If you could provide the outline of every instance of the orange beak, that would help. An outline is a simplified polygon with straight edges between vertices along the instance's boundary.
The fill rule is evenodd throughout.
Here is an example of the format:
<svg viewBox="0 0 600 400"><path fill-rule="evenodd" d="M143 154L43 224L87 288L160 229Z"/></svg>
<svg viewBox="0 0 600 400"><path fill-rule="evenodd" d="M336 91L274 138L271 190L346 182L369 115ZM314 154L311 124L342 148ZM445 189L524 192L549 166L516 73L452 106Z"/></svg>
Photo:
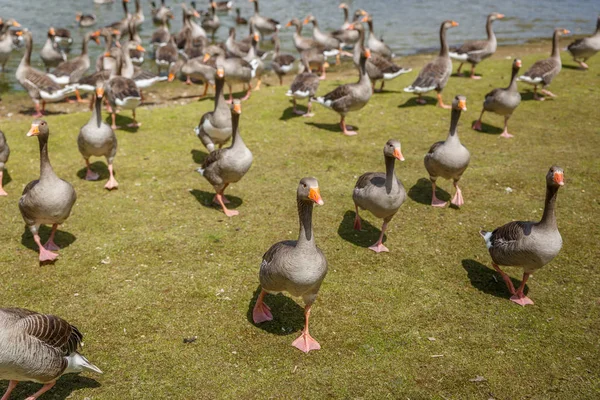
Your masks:
<svg viewBox="0 0 600 400"><path fill-rule="evenodd" d="M51 35L55 35L55 31L54 28L51 27L49 30L49 32Z"/></svg>
<svg viewBox="0 0 600 400"><path fill-rule="evenodd" d="M365 49L365 56L367 59L371 58L371 53L370 49Z"/></svg>
<svg viewBox="0 0 600 400"><path fill-rule="evenodd" d="M285 26L285 27L289 27L292 26L292 21L289 21Z"/></svg>
<svg viewBox="0 0 600 400"><path fill-rule="evenodd" d="M241 114L241 103L237 103L233 105L233 111L238 114Z"/></svg>
<svg viewBox="0 0 600 400"><path fill-rule="evenodd" d="M111 55L109 51L108 51L104 53L104 57L110 57Z"/></svg>
<svg viewBox="0 0 600 400"><path fill-rule="evenodd" d="M96 94L98 98L102 98L104 94L104 89L105 88L100 87L96 88Z"/></svg>
<svg viewBox="0 0 600 400"><path fill-rule="evenodd" d="M521 68L522 64L521 60L517 60L516 62L516 66L520 68Z"/></svg>
<svg viewBox="0 0 600 400"><path fill-rule="evenodd" d="M399 160L402 161L404 161L405 160L402 154L400 147L398 147L394 149L394 157Z"/></svg>
<svg viewBox="0 0 600 400"><path fill-rule="evenodd" d="M209 60L211 56L210 54L206 53L203 58L203 62L205 62Z"/></svg>
<svg viewBox="0 0 600 400"><path fill-rule="evenodd" d="M558 185L563 186L564 184L564 174L561 172L555 172L554 175L554 180Z"/></svg>
<svg viewBox="0 0 600 400"><path fill-rule="evenodd" d="M259 42L257 41L259 41L259 36L256 32L253 37L255 41Z"/></svg>
<svg viewBox="0 0 600 400"><path fill-rule="evenodd" d="M362 22L367 22L368 20L368 15L365 15L361 21Z"/></svg>
<svg viewBox="0 0 600 400"><path fill-rule="evenodd" d="M459 23L455 21L452 21L451 24L452 27L456 27L459 26Z"/></svg>
<svg viewBox="0 0 600 400"><path fill-rule="evenodd" d="M32 128L28 131L27 136L38 136L39 134L39 125L37 124L32 124L31 127Z"/></svg>
<svg viewBox="0 0 600 400"><path fill-rule="evenodd" d="M304 25L308 24L309 22L309 18L308 17L304 19L303 24Z"/></svg>
<svg viewBox="0 0 600 400"><path fill-rule="evenodd" d="M81 14L76 14L76 21L80 21L81 17Z"/></svg>
<svg viewBox="0 0 600 400"><path fill-rule="evenodd" d="M21 27L21 23L20 25L17 21L13 21L13 27Z"/></svg>
<svg viewBox="0 0 600 400"><path fill-rule="evenodd" d="M172 82L175 78L175 77L174 73L169 73L168 76L168 82Z"/></svg>
<svg viewBox="0 0 600 400"><path fill-rule="evenodd" d="M92 38L95 42L96 44L100 45L100 40L98 36L92 36Z"/></svg>
<svg viewBox="0 0 600 400"><path fill-rule="evenodd" d="M497 19L501 19L505 17L505 15L503 14L497 14Z"/></svg>
<svg viewBox="0 0 600 400"><path fill-rule="evenodd" d="M193 12L194 17L199 18L200 16L200 15L195 9Z"/></svg>
<svg viewBox="0 0 600 400"><path fill-rule="evenodd" d="M464 100L459 100L458 105L459 109L463 111L467 111L466 101Z"/></svg>
<svg viewBox="0 0 600 400"><path fill-rule="evenodd" d="M364 10L360 10L360 14L363 15L368 15L368 13Z"/></svg>
<svg viewBox="0 0 600 400"><path fill-rule="evenodd" d="M217 70L217 75L219 78L223 78L224 76L224 70L220 68L218 69Z"/></svg>
<svg viewBox="0 0 600 400"><path fill-rule="evenodd" d="M174 19L175 18L173 14L169 14L169 18L172 19Z"/></svg>
<svg viewBox="0 0 600 400"><path fill-rule="evenodd" d="M569 30L565 29L563 29L563 34L568 34L571 32Z"/></svg>
<svg viewBox="0 0 600 400"><path fill-rule="evenodd" d="M321 197L319 188L318 187L314 188L311 187L309 191L309 195L308 198L312 200L314 202L319 205L323 205L325 203L324 202Z"/></svg>
<svg viewBox="0 0 600 400"><path fill-rule="evenodd" d="M349 30L353 30L354 28L354 24L351 24L345 29Z"/></svg>
<svg viewBox="0 0 600 400"><path fill-rule="evenodd" d="M216 8L217 6L215 2L212 2L211 5L212 7Z"/></svg>
<svg viewBox="0 0 600 400"><path fill-rule="evenodd" d="M142 46L138 44L136 47L136 50L141 52L145 52L145 50Z"/></svg>
<svg viewBox="0 0 600 400"><path fill-rule="evenodd" d="M17 31L15 34L18 36L22 36L23 32L21 31Z"/></svg>

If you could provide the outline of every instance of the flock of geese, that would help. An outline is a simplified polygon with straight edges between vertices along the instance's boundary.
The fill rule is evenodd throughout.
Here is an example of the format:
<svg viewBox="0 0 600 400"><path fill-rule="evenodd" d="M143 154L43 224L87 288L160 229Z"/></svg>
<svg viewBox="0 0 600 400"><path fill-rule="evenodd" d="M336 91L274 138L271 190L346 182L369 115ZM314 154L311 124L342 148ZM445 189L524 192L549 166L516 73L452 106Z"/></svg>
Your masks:
<svg viewBox="0 0 600 400"><path fill-rule="evenodd" d="M91 93L91 118L81 129L76 143L87 165L86 180L96 180L100 177L90 168L89 157L106 157L110 176L104 188L111 190L118 187L112 166L117 150L115 115L118 109L131 109L136 127L135 110L143 101L142 90L160 80L174 80L178 73L189 83L200 79L207 88L215 85L214 110L203 115L194 131L210 153L197 171L215 188L214 200L229 218L239 213L227 208L224 189L243 178L254 160L240 133L241 101L251 96L252 89L259 90L269 54L258 48L262 38L271 34L274 45L270 68L280 80L292 71L296 57L280 53L279 21L260 15L258 0L253 0L255 12L248 22L237 11L236 24L250 23L250 36L238 42L233 27L224 43L213 43L220 24L217 12L232 8L232 2L210 2L210 11L198 10L195 4L182 7L184 26L179 33L170 33L168 20L174 18L173 11L163 1L152 9L152 21L159 25L151 40L158 75L140 68L146 52L136 32L145 19L139 0L134 14L128 12L127 0L123 0L124 19L85 34L80 55L68 60L62 48L71 42L69 31L50 27L40 55L47 71L41 71L31 66L32 35L15 21L0 19L0 63L3 67L15 43L22 41L27 48L15 75L34 102L37 118L43 115L46 102L57 102L73 94L81 101L80 91ZM293 39L302 65L287 93L293 100L295 113L311 117L313 101L340 114L341 131L346 135L357 134L345 123L346 114L364 107L375 91L375 82L389 80L412 71L396 64L391 49L373 34L373 16L363 10L357 10L350 21L348 6L340 4L345 16L341 30L322 32L315 16L290 20L286 26L295 28ZM19 380L41 382L45 385L28 399L34 399L50 389L63 373L86 371L102 372L77 352L83 338L78 329L59 317L16 308L0 310L0 379L11 380L2 400L7 399ZM309 314L327 271L327 259L314 240L312 217L314 204L324 205L316 178L301 178L296 191L300 229L298 240L277 242L264 254L258 275L262 290L252 311L255 324L273 319L265 295L285 291L303 298L305 305L305 328L292 345L306 353L321 346L309 333ZM437 178L452 179L456 191L450 203L459 208L465 203L458 183L469 165L470 153L459 140L457 125L468 100L463 96L455 96L451 104L445 104L441 94L452 72L452 60L472 65L470 77L479 80L474 67L494 53L498 44L491 24L505 16L493 12L486 18L487 40L470 42L450 51L446 38L447 30L459 25L454 20L443 21L439 29L440 53L435 59L423 67L406 92L417 93L417 103L425 103L422 94L436 90L438 106L452 110L447 139L433 144L423 159L432 184L432 207L446 207L446 203L435 196ZM501 274L516 304L534 304L523 292L530 274L550 262L563 247L554 212L558 189L564 185L564 170L552 165L546 176L546 201L540 222L513 221L492 231L481 231L496 270ZM38 137L40 152L40 177L26 185L18 206L39 250L39 262L53 262L58 256L54 236L58 226L68 218L77 196L71 184L55 175L48 156L49 126L45 119L35 119L27 135ZM404 161L399 140L391 139L382 147L386 172L368 172L358 178L352 194L356 209L355 229L361 230L360 210L367 210L383 221L380 238L369 248L377 253L389 251L383 243L385 229L406 199L406 190L395 174L395 161ZM533 85L536 100L543 100L536 91L539 85L544 96L556 96L546 89L562 68L557 40L570 31L560 28L554 31L551 56L532 65L526 73L520 76L521 60L513 60L510 85L486 93L481 115L472 128L480 131L483 114L487 111L505 116L504 137L510 137L506 123L521 101L516 81ZM341 85L325 95L317 96L319 81L326 78L329 56L339 63L342 56L350 56L360 72L358 82ZM582 68L588 68L586 60L600 50L600 18L594 35L574 42L567 48ZM105 40L105 50L96 62L96 72L89 74L88 42L99 42ZM499 265L523 267L524 273L521 285L517 290ZM0 195L7 195L1 186L2 172L10 151L5 136L0 131ZM97 24L96 16L78 13L76 18L82 28ZM50 238L42 245L38 230L41 224L52 224ZM242 100L232 98L232 85L243 85L246 93ZM101 115L104 103L112 116L112 125L105 123ZM309 23L313 25L313 38L301 36L302 28ZM308 99L307 112L298 110L296 101ZM229 102L225 98L225 85L229 88ZM167 77L159 74L164 67ZM200 25L194 20L203 16ZM362 23L368 26L368 36Z"/></svg>

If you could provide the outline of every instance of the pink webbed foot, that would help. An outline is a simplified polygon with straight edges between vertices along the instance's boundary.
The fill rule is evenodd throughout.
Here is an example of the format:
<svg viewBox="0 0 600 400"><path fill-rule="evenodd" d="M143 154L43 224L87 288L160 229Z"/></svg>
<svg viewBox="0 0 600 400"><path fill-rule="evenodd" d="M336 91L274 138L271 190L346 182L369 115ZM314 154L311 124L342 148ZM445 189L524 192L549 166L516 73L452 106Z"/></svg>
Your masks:
<svg viewBox="0 0 600 400"><path fill-rule="evenodd" d="M94 172L90 169L88 169L86 173L85 180L90 181L95 181L99 179L99 174L98 174Z"/></svg>
<svg viewBox="0 0 600 400"><path fill-rule="evenodd" d="M320 344L307 332L303 331L301 335L291 345L306 353L312 350L317 350L321 349Z"/></svg>
<svg viewBox="0 0 600 400"><path fill-rule="evenodd" d="M503 131L503 133L499 136L505 138L510 138L514 137L513 135L508 133L507 131Z"/></svg>
<svg viewBox="0 0 600 400"><path fill-rule="evenodd" d="M55 244L53 240L48 240L44 245L43 247L47 250L52 251L57 251L61 249Z"/></svg>
<svg viewBox="0 0 600 400"><path fill-rule="evenodd" d="M431 205L434 207L445 207L447 203L446 202L439 199L434 195L434 196L432 199Z"/></svg>
<svg viewBox="0 0 600 400"><path fill-rule="evenodd" d="M118 183L114 177L111 177L107 182L104 187L105 189L110 190L117 189L118 187Z"/></svg>
<svg viewBox="0 0 600 400"><path fill-rule="evenodd" d="M310 112L312 113L307 113L309 112L305 113L301 116L308 118L313 117L314 115L314 113Z"/></svg>
<svg viewBox="0 0 600 400"><path fill-rule="evenodd" d="M39 255L39 260L40 262L53 261L57 258L58 258L58 254L52 252L42 247L38 250L40 250Z"/></svg>
<svg viewBox="0 0 600 400"><path fill-rule="evenodd" d="M31 116L34 118L40 118L44 116L45 115L41 112L39 111L35 113Z"/></svg>
<svg viewBox="0 0 600 400"><path fill-rule="evenodd" d="M0 196L6 196L9 194L2 188L0 188Z"/></svg>
<svg viewBox="0 0 600 400"><path fill-rule="evenodd" d="M482 127L481 120L477 120L472 126L473 131L474 130L481 131L482 129Z"/></svg>
<svg viewBox="0 0 600 400"><path fill-rule="evenodd" d="M239 215L239 211L235 210L233 210L225 209L224 212L226 216L231 217Z"/></svg>
<svg viewBox="0 0 600 400"><path fill-rule="evenodd" d="M134 122L127 125L127 127L129 127L136 128L141 127L142 123L136 122Z"/></svg>
<svg viewBox="0 0 600 400"><path fill-rule="evenodd" d="M534 302L526 296L522 294L520 295L516 294L512 296L511 296L510 300L517 304L522 305L520 306L532 305L535 303Z"/></svg>
<svg viewBox="0 0 600 400"><path fill-rule="evenodd" d="M472 75L471 74L470 79L478 80L482 79L482 77L477 75Z"/></svg>
<svg viewBox="0 0 600 400"><path fill-rule="evenodd" d="M462 193L458 188L454 196L451 201L451 205L452 204L458 207L464 205L464 200L462 194Z"/></svg>
<svg viewBox="0 0 600 400"><path fill-rule="evenodd" d="M369 249L375 251L376 253L385 252L389 252L389 249L382 243L377 243L369 247Z"/></svg>
<svg viewBox="0 0 600 400"><path fill-rule="evenodd" d="M258 324L263 322L270 321L274 318L273 317L269 306L264 303L265 302L259 301L261 302L257 302L253 310L253 321Z"/></svg>

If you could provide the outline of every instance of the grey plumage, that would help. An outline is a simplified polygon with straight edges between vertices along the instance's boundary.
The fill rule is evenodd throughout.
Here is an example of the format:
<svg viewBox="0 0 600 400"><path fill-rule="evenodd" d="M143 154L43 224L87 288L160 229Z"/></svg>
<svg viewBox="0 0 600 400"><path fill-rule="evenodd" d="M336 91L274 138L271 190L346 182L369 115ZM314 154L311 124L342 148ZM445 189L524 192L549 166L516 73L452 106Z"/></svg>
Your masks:
<svg viewBox="0 0 600 400"><path fill-rule="evenodd" d="M567 49L571 54L576 62L580 62L580 60L585 63L588 59L596 54L600 49L600 15L597 19L596 30L591 36L579 39L575 41L568 45Z"/></svg>
<svg viewBox="0 0 600 400"><path fill-rule="evenodd" d="M216 88L214 107L213 111L205 113L201 118L196 130L197 135L210 153L215 149L215 143L220 147L228 141L232 135L232 121L230 108L225 101L223 94L224 84L224 73L222 69L218 69L215 80Z"/></svg>
<svg viewBox="0 0 600 400"><path fill-rule="evenodd" d="M469 62L474 66L494 54L497 48L497 40L492 25L493 21L503 18L504 15L497 13L492 13L487 16L486 23L487 40L473 41L468 41L458 48L449 53L450 57L459 61L461 61L461 67L463 62Z"/></svg>

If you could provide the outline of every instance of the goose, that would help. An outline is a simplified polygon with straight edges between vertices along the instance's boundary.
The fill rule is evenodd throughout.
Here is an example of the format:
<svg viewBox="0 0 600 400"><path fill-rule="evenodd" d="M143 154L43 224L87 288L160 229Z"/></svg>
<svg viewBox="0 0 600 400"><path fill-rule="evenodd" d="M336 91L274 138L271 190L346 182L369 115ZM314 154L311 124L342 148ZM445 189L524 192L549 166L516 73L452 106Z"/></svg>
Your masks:
<svg viewBox="0 0 600 400"><path fill-rule="evenodd" d="M140 27L143 23L145 21L145 17L143 11L140 0L135 0L135 12L130 20L134 23L135 27Z"/></svg>
<svg viewBox="0 0 600 400"><path fill-rule="evenodd" d="M259 5L258 0L248 0L254 4L254 15L250 19L250 24L259 31L262 36L269 35L275 32L276 30L281 28L279 21L275 20L271 18L265 18L259 14Z"/></svg>
<svg viewBox="0 0 600 400"><path fill-rule="evenodd" d="M120 20L113 23L106 27L109 27L118 30L122 34L127 31L129 22L132 18L132 15L129 13L127 3L128 5L129 0L122 0L122 4L125 16Z"/></svg>
<svg viewBox="0 0 600 400"><path fill-rule="evenodd" d="M388 224L399 209L406 199L406 192L404 186L397 178L395 174L395 160L405 161L401 151L401 145L399 141L394 139L389 139L386 143L383 150L386 168L386 172L369 172L361 175L358 179L353 191L353 199L355 206L355 213L354 229L360 231L361 229L361 219L359 215L359 208L370 211L375 217L383 219L383 223L380 236L376 243L368 248L378 253L383 252L388 252L389 250L383 243L383 239Z"/></svg>
<svg viewBox="0 0 600 400"><path fill-rule="evenodd" d="M470 79L481 79L481 76L475 76L475 67L482 61L495 53L497 46L497 41L492 26L493 21L504 18L504 15L495 12L488 15L486 23L487 40L477 41L470 41L466 42L460 47L454 51L449 52L449 56L453 59L460 61L460 64L457 71L458 76L465 61L471 63L471 70Z"/></svg>
<svg viewBox="0 0 600 400"><path fill-rule="evenodd" d="M351 84L345 84L338 87L324 96L315 98L318 103L337 112L341 117L340 125L344 135L352 136L358 133L353 131L352 127L346 126L345 117L348 112L360 110L365 106L371 97L372 93L372 86L366 71L366 61L371 57L371 53L369 49L365 49L361 54L359 68L359 82Z"/></svg>
<svg viewBox="0 0 600 400"><path fill-rule="evenodd" d="M215 2L211 0L209 0L209 3L215 3L215 9L218 11L230 11L233 6L234 1L217 1Z"/></svg>
<svg viewBox="0 0 600 400"><path fill-rule="evenodd" d="M282 77L292 70L295 59L295 57L289 54L280 54L280 42L278 32L272 37L274 38L275 46L274 54L272 59L271 66L273 70L279 78L280 85L283 85Z"/></svg>
<svg viewBox="0 0 600 400"><path fill-rule="evenodd" d="M210 112L205 113L201 118L198 125L194 130L196 134L209 152L215 151L215 144L219 145L219 149L232 137L232 121L230 108L225 101L223 93L224 81L224 72L223 68L217 68L215 80L216 84L214 103L214 110Z"/></svg>
<svg viewBox="0 0 600 400"><path fill-rule="evenodd" d="M129 42L134 44L138 46L129 46L129 55L133 64L139 66L143 64L145 55L145 49L141 46L142 42L141 38L137 32L136 24L130 21L129 28Z"/></svg>
<svg viewBox="0 0 600 400"><path fill-rule="evenodd" d="M96 60L95 67L96 72L106 70L111 71L115 66L115 60L109 57L105 58L104 55L112 50L113 44L118 48L121 47L120 43L116 38L120 37L120 31L108 27L104 27L97 31L98 36L102 36L105 40L105 44L104 51L98 56ZM95 91L95 86L90 90Z"/></svg>
<svg viewBox="0 0 600 400"><path fill-rule="evenodd" d="M296 29L293 35L294 44L301 57L305 56L313 69L317 69L321 71L320 79L322 80L326 79L326 70L329 66L326 60L325 51L314 39L305 37L301 35L303 25L301 21L296 18L294 18L286 24L286 27L294 26Z"/></svg>
<svg viewBox="0 0 600 400"><path fill-rule="evenodd" d="M175 37L172 35L167 45L159 47L156 51L155 56L155 62L157 66L159 76L162 67L166 67L167 69L178 60L178 55L179 55L175 41Z"/></svg>
<svg viewBox="0 0 600 400"><path fill-rule="evenodd" d="M538 61L532 65L526 73L520 76L517 80L534 86L534 99L542 101L546 99L537 95L537 86L541 84L542 88L541 92L546 95L552 97L556 97L556 95L546 89L554 78L560 73L562 66L558 44L559 46L559 36L571 33L566 29L558 28L554 30L553 39L552 52L550 57L546 59Z"/></svg>
<svg viewBox="0 0 600 400"><path fill-rule="evenodd" d="M168 19L173 19L174 17L172 13L168 13L163 16L161 20L161 25L158 29L154 31L151 37L151 43L154 48L157 48L165 45L170 41L171 35L169 30Z"/></svg>
<svg viewBox="0 0 600 400"><path fill-rule="evenodd" d="M9 59L14 47L13 42L13 38L10 32L10 27L18 27L22 26L16 21L12 19L5 21L0 17L0 64L2 68L2 72L6 71L5 70L5 66Z"/></svg>
<svg viewBox="0 0 600 400"><path fill-rule="evenodd" d="M510 134L509 135L507 126L508 120L514 111L519 105L521 101L521 96L517 89L516 77L521 66L521 60L516 58L513 62L511 80L509 86L506 88L497 88L486 94L481 113L479 118L473 125L472 129L480 131L482 130L481 121L485 111L489 111L504 116L504 130L500 136L506 138L510 138L514 136Z"/></svg>
<svg viewBox="0 0 600 400"><path fill-rule="evenodd" d="M228 53L233 56L242 58L246 57L251 48L252 40L254 40L254 34L252 26L250 24L250 30L251 32L249 38L245 38L240 41L236 41L236 29L232 26L229 31L229 35L225 43L225 47ZM257 48L255 51L258 56L262 59L266 58L267 53Z"/></svg>
<svg viewBox="0 0 600 400"><path fill-rule="evenodd" d="M48 123L43 120L34 120L26 136L38 136L40 151L40 178L30 182L25 186L22 196L19 201L19 207L21 214L39 249L39 262L54 261L59 255L51 251L60 249L54 242L54 237L59 224L63 223L69 216L76 199L76 194L71 184L56 175L50 163L48 155L48 139L50 133ZM42 246L39 234L39 227L43 224L52 224L52 229L48 241Z"/></svg>
<svg viewBox="0 0 600 400"><path fill-rule="evenodd" d="M46 68L46 72L49 72L50 68L57 67L61 62L65 62L67 58L66 54L58 46L54 40L55 35L55 31L53 27L50 27L47 34L47 39L45 43L40 52L40 56Z"/></svg>
<svg viewBox="0 0 600 400"><path fill-rule="evenodd" d="M151 13L154 24L161 24L165 18L173 18L170 7L165 6L165 0L161 0L160 3L161 3L160 7L156 7L154 0L151 2L152 6Z"/></svg>
<svg viewBox="0 0 600 400"><path fill-rule="evenodd" d="M225 53L221 49L216 48L213 55L207 52L204 57L203 62L208 62L211 57L215 57L215 66L224 68L225 80L229 88L230 97L228 102L231 103L233 100L232 85L238 83L244 85L249 85L246 93L242 100L247 100L250 96L252 92L251 79L255 77L255 67L243 59L235 57L229 58L225 58Z"/></svg>
<svg viewBox="0 0 600 400"><path fill-rule="evenodd" d="M303 51L318 47L318 43L313 39L302 36L302 31L303 25L301 21L296 18L292 18L286 25L286 27L295 27L296 29L293 35L294 44L298 52L300 53Z"/></svg>
<svg viewBox="0 0 600 400"><path fill-rule="evenodd" d="M422 98L422 94L434 90L437 92L438 106L445 109L449 109L452 107L443 103L441 93L446 85L452 71L452 63L448 53L448 47L446 39L446 30L459 25L456 21L447 20L442 23L440 29L440 37L441 47L438 57L423 67L415 81L409 86L404 88L404 92L417 93L418 97L416 101L419 104L426 104L426 100Z"/></svg>
<svg viewBox="0 0 600 400"><path fill-rule="evenodd" d="M480 234L484 239L492 260L493 268L500 273L508 288L511 295L510 300L522 306L535 304L523 293L526 283L530 275L550 262L557 256L562 247L562 238L558 229L555 214L556 199L559 188L564 185L564 170L554 164L549 170L546 176L546 196L543 214L540 222L524 221L516 221L510 222L490 232L481 229ZM509 276L501 270L499 266L515 266L523 268L524 272L521 284L516 291Z"/></svg>
<svg viewBox="0 0 600 400"><path fill-rule="evenodd" d="M470 153L461 143L458 136L457 126L462 111L466 111L466 96L457 95L452 103L451 120L450 129L446 140L434 143L424 158L424 164L432 183L432 200L431 205L435 207L444 207L447 203L438 199L435 194L436 186L436 180L440 177L447 179L453 179L453 183L456 190L455 195L450 202L457 207L463 206L464 202L461 190L458 186L458 182L469 164L470 158Z"/></svg>
<svg viewBox="0 0 600 400"><path fill-rule="evenodd" d="M236 8L236 14L235 23L238 25L244 25L248 24L248 20L245 18L241 17L241 12L240 8Z"/></svg>
<svg viewBox="0 0 600 400"><path fill-rule="evenodd" d="M89 27L95 25L97 21L97 18L95 14L84 14L80 12L77 12L76 15L75 19L80 27Z"/></svg>
<svg viewBox="0 0 600 400"><path fill-rule="evenodd" d="M169 68L168 81L171 82L174 80L178 72L180 72L186 76L186 84L192 85L191 78L204 81L204 90L199 100L203 98L207 95L209 85L215 86L216 66L215 58L210 58L206 63L204 60L204 56L202 57L198 57L187 59L180 59Z"/></svg>
<svg viewBox="0 0 600 400"><path fill-rule="evenodd" d="M31 67L31 55L33 46L31 33L29 30L17 33L24 37L26 48L25 53L16 71L16 79L27 91L30 97L34 103L35 111L34 117L38 118L42 116L45 109L46 102L56 102L61 100L75 91L75 87L69 85L63 88L52 80L43 72ZM40 99L42 102L42 106L40 110Z"/></svg>
<svg viewBox="0 0 600 400"><path fill-rule="evenodd" d="M221 207L226 216L231 217L235 216L240 213L236 210L230 210L225 206L229 201L225 198L223 193L229 184L238 182L248 171L252 165L253 157L252 153L246 146L240 135L239 126L239 122L241 111L241 103L239 99L235 99L231 111L231 119L233 136L231 146L212 151L203 162L202 167L196 170L214 187L216 194L212 202L217 202Z"/></svg>
<svg viewBox="0 0 600 400"><path fill-rule="evenodd" d="M318 70L322 73L319 77L320 80L326 80L326 71L330 66L326 59L325 55L323 53L323 49L319 47L311 48L300 52L300 58L306 58L311 69Z"/></svg>
<svg viewBox="0 0 600 400"><path fill-rule="evenodd" d="M293 103L293 112L298 115L301 115L305 117L311 117L315 115L312 112L312 100L318 89L320 81L319 76L311 72L309 63L306 57L302 57L301 60L304 70L295 77L289 89L286 94L286 96L292 97ZM296 109L296 100L308 98L307 111L305 112Z"/></svg>
<svg viewBox="0 0 600 400"><path fill-rule="evenodd" d="M330 34L327 34L321 31L319 28L317 20L313 15L309 15L304 19L303 24L304 25L312 22L313 26L313 37L316 43L317 43L322 47L324 51L324 55L327 57L336 56L336 64L339 65L340 63L340 49L341 45L339 40Z"/></svg>
<svg viewBox="0 0 600 400"><path fill-rule="evenodd" d="M214 41L216 32L220 26L220 21L216 13L216 4L213 0L210 4L211 6L211 11L209 15L205 17L201 24L202 28L208 33L210 33L213 41Z"/></svg>
<svg viewBox="0 0 600 400"><path fill-rule="evenodd" d="M597 20L596 29L593 35L576 40L568 45L567 49L571 54L574 60L580 65L582 69L587 69L589 68L586 61L600 51L600 15Z"/></svg>
<svg viewBox="0 0 600 400"><path fill-rule="evenodd" d="M349 20L349 11L347 3L341 3L338 8L343 10L344 16L344 22L339 30L332 32L331 35L340 41L342 47L353 47L357 43L359 39L359 35L357 31L347 29L351 24L357 21L360 14L355 14L355 18L351 23Z"/></svg>
<svg viewBox="0 0 600 400"><path fill-rule="evenodd" d="M67 48L69 48L73 41L69 30L65 28L55 28L55 41L59 44L64 46Z"/></svg>
<svg viewBox="0 0 600 400"><path fill-rule="evenodd" d="M123 65L123 57L119 51L116 55L116 68L111 72L109 80L105 83L105 94L110 106L109 112L111 113L112 123L111 128L114 130L119 128L116 125L116 108L127 109L132 110L133 122L127 125L129 127L140 127L142 123L138 123L136 119L136 108L141 104L142 100L140 92L136 84L132 79L121 76ZM105 55L110 57L110 54Z"/></svg>
<svg viewBox="0 0 600 400"><path fill-rule="evenodd" d="M243 59L251 65L254 75L257 79L257 83L254 87L254 90L260 90L262 79L262 74L264 70L264 65L261 59L257 53L257 46L259 39L258 33L254 33L251 47L247 55Z"/></svg>
<svg viewBox="0 0 600 400"><path fill-rule="evenodd" d="M377 38L374 32L372 16L367 13L360 22L367 22L369 29L369 35L367 41L367 47L373 52L375 52L390 60L394 58L395 56L390 47L381 40Z"/></svg>
<svg viewBox="0 0 600 400"><path fill-rule="evenodd" d="M101 83L96 88L95 94L93 98L94 106L90 120L80 129L77 140L78 148L85 161L87 170L85 180L92 181L98 180L99 175L91 170L89 159L92 156L99 157L104 156L107 160L109 175L109 179L104 187L109 190L114 189L118 187L118 183L114 177L113 166L113 162L117 149L117 138L112 128L102 120L102 105L104 89Z"/></svg>
<svg viewBox="0 0 600 400"><path fill-rule="evenodd" d="M7 192L3 188L3 176L5 164L8 160L10 153L10 149L5 137L4 133L0 130L0 196L6 196Z"/></svg>
<svg viewBox="0 0 600 400"><path fill-rule="evenodd" d="M305 318L305 325L300 336L291 345L306 353L312 350L319 350L322 346L309 334L309 322L311 309L328 270L325 255L316 245L312 225L313 203L324 205L320 192L318 181L312 177L305 177L300 180L297 190L297 203L300 226L298 240L287 240L279 242L270 247L264 255L260 267L259 278L261 290L253 310L253 320L255 324L271 321L273 317L269 307L264 301L265 295L269 293L274 294L285 291L293 296L302 297L305 304L304 314Z"/></svg>
<svg viewBox="0 0 600 400"><path fill-rule="evenodd" d="M191 29L192 33L192 38L195 39L201 37L207 38L207 34L203 27L194 21L194 18L200 18L200 14L195 10L187 11L185 5L182 5L185 11L188 15L187 21L185 19L185 24Z"/></svg>
<svg viewBox="0 0 600 400"><path fill-rule="evenodd" d="M8 387L2 398L7 400L19 381L31 381L43 384L42 388L27 399L36 399L53 387L60 376L67 373L76 373L87 371L102 374L101 370L86 359L78 350L82 345L83 336L77 328L61 318L53 315L41 314L30 310L19 308L0 308L0 341L2 349L0 353L0 379L10 380Z"/></svg>

